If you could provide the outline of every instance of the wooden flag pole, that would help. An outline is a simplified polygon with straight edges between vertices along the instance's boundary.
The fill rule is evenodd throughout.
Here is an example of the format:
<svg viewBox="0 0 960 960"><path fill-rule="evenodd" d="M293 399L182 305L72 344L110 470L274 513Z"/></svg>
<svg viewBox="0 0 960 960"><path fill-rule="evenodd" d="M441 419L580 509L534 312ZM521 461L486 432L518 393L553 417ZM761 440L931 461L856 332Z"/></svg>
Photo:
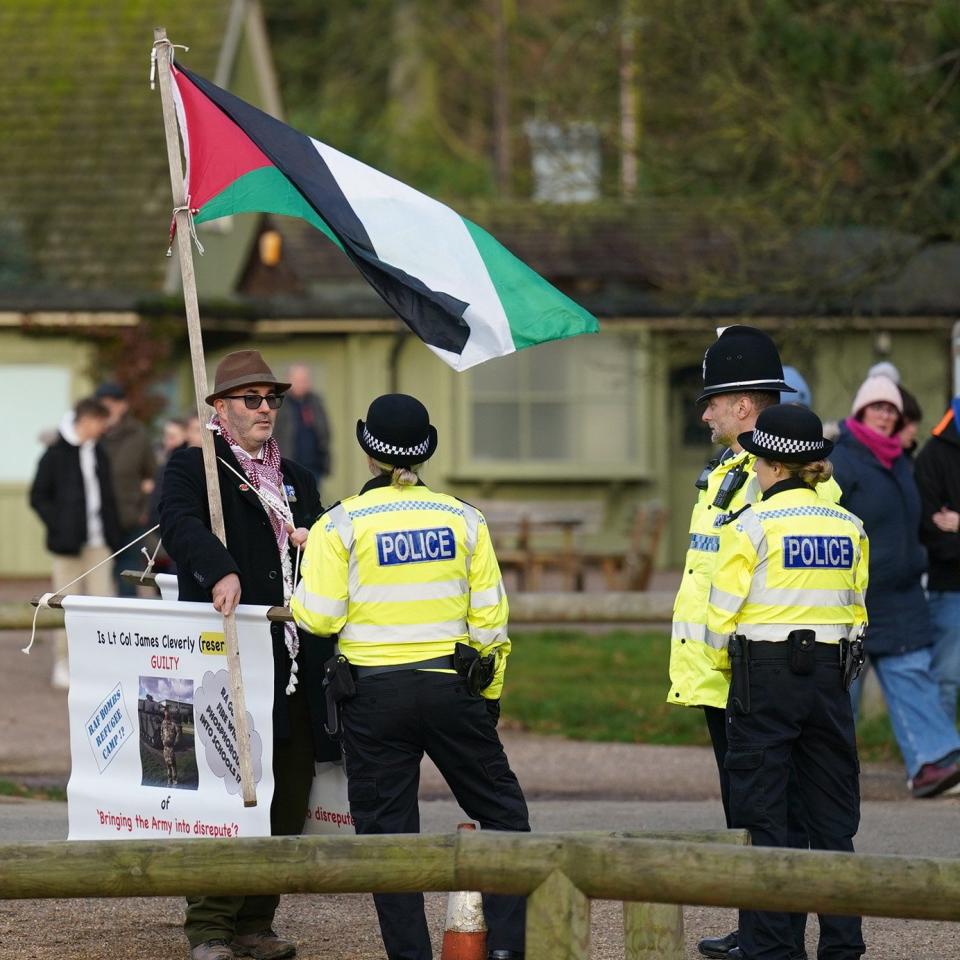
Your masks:
<svg viewBox="0 0 960 960"><path fill-rule="evenodd" d="M154 46L160 90L175 216L177 249L180 263L198 416L202 425L205 419L207 381L191 244L191 226L181 165L179 139L171 86L171 48L164 27L154 29ZM253 776L244 689L242 679L237 628L234 613L223 617L234 725L240 762L240 771L243 802L246 807L257 806L256 787ZM212 531L226 547L226 539L213 437L211 431L203 429L200 434Z"/></svg>

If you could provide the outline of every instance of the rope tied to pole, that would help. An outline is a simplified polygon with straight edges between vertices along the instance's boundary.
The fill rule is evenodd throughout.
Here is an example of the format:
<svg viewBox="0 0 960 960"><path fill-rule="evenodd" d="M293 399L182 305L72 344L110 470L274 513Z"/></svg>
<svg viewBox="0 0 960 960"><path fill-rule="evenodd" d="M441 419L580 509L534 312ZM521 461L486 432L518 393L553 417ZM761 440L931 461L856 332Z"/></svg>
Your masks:
<svg viewBox="0 0 960 960"><path fill-rule="evenodd" d="M150 57L150 86L151 90L155 90L157 58L157 48L162 45L169 48L169 57L171 65L174 61L175 57L175 49L178 48L188 51L190 46L174 43L167 38L163 38L155 41L152 46Z"/></svg>
<svg viewBox="0 0 960 960"><path fill-rule="evenodd" d="M68 583L51 592L43 594L37 602L33 618L30 641L26 647L21 648L21 652L29 655L35 640L37 617L42 608L49 608L49 602L53 597L61 595L70 587L79 582L90 573L112 560L129 548L159 529L159 524L157 524L103 560L99 562Z"/></svg>
<svg viewBox="0 0 960 960"><path fill-rule="evenodd" d="M182 212L186 214L189 228L189 232L199 254L203 256L205 252L204 248L198 237L194 218L194 214L198 212L198 208L193 208L190 202L191 196L187 195L185 205L173 207L169 239L169 244L166 253L167 258L172 256L172 247L177 227L176 215Z"/></svg>

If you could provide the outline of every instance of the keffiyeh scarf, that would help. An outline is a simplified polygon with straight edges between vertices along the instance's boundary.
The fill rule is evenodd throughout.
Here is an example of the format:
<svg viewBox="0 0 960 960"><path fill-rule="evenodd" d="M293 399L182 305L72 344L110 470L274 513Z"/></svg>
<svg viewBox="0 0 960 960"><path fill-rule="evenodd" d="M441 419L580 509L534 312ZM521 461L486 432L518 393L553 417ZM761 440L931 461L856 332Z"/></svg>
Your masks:
<svg viewBox="0 0 960 960"><path fill-rule="evenodd" d="M289 532L286 525L295 526L284 487L279 446L272 436L265 442L259 459L253 457L242 448L232 436L224 423L214 414L208 425L209 429L220 434L229 446L243 472L254 489L258 491L272 528L280 555L284 590L284 604L288 606L294 589L294 573L289 550ZM285 641L291 660L290 682L286 691L289 696L295 689L297 684L297 657L299 650L299 641L295 624L289 622L284 624Z"/></svg>

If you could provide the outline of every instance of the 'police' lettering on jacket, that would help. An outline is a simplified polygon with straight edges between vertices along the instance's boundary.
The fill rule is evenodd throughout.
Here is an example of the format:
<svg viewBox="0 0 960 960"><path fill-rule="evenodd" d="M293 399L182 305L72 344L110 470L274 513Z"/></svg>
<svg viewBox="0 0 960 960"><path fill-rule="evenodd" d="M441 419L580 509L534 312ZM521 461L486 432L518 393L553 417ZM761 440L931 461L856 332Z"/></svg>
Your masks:
<svg viewBox="0 0 960 960"><path fill-rule="evenodd" d="M801 568L848 569L852 567L854 552L851 538L843 536L784 536L783 541L783 568Z"/></svg>
<svg viewBox="0 0 960 960"><path fill-rule="evenodd" d="M412 563L454 559L456 555L456 543L453 530L447 526L428 529L378 533L376 536L379 566L385 566Z"/></svg>

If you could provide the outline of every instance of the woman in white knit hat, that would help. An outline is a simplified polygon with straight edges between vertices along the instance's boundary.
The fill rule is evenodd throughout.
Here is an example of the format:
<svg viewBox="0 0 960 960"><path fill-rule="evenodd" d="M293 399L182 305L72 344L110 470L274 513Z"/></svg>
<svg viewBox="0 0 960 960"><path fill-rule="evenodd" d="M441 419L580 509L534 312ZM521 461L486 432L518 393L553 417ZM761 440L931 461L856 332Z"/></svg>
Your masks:
<svg viewBox="0 0 960 960"><path fill-rule="evenodd" d="M839 437L831 458L835 477L843 492L841 504L861 519L870 541L869 587L866 601L869 624L865 648L884 692L892 724L915 798L934 796L960 782L960 740L954 720L944 713L931 667L932 637L928 613L920 578L926 567L926 554L919 541L920 500L913 473L897 436L903 421L903 402L897 384L886 375L869 376L856 393L850 415L841 425Z"/></svg>

